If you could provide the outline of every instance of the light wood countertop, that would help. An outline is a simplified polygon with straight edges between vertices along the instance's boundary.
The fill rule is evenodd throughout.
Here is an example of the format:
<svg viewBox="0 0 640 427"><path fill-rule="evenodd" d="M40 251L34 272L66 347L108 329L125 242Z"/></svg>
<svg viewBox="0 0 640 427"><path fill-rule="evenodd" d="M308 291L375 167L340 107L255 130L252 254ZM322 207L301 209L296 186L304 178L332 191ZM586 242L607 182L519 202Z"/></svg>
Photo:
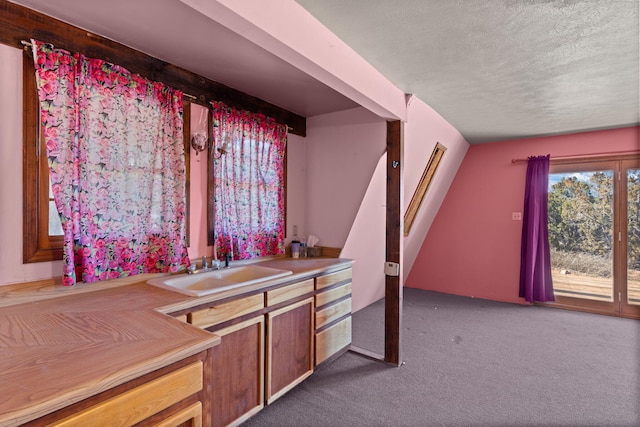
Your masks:
<svg viewBox="0 0 640 427"><path fill-rule="evenodd" d="M18 425L79 401L207 349L219 343L220 337L172 318L165 314L304 278L310 276L345 268L351 265L351 260L331 258L310 258L302 259L282 258L261 262L262 265L291 270L294 275L244 288L222 292L203 297L191 297L148 285L145 280L162 275L142 275L74 287L64 287L52 281L33 282L28 284L0 286L0 426Z"/></svg>

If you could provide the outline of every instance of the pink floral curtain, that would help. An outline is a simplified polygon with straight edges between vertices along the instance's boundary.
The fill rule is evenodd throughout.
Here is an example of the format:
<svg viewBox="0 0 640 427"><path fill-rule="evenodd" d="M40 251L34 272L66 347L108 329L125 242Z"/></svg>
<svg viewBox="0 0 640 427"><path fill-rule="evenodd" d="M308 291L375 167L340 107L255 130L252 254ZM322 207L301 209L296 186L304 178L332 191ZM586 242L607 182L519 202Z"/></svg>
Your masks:
<svg viewBox="0 0 640 427"><path fill-rule="evenodd" d="M274 120L259 114L236 110L218 102L212 102L212 121L214 141L216 148L228 144L228 152L222 155L215 149L210 150L210 163L213 167L214 178L215 232L214 240L218 256L222 257L227 254L232 254L233 259L244 259L284 253L284 159L287 135L287 125L276 124Z"/></svg>
<svg viewBox="0 0 640 427"><path fill-rule="evenodd" d="M42 125L50 169L50 181L64 232L63 284L74 285L77 279L87 282L122 277L140 273L177 271L181 265L188 265L185 230L185 168L182 113L182 93L157 82L151 82L116 65L64 51L32 39Z"/></svg>

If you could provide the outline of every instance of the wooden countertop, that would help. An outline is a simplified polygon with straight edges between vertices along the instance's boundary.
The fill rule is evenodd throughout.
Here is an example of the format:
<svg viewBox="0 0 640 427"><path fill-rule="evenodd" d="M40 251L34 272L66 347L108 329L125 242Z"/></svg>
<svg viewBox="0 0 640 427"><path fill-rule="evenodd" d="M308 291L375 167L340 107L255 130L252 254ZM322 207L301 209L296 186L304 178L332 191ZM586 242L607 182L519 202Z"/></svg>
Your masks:
<svg viewBox="0 0 640 427"><path fill-rule="evenodd" d="M306 277L345 268L351 265L351 261L333 258L314 258L302 259L282 258L262 262L259 264L291 270L294 275L244 288L201 297L190 297L149 285L145 281L162 275L142 275L87 285L64 287L51 281L44 281L21 285L0 285L0 426L19 425L163 367L218 344L220 337L172 318L165 314Z"/></svg>

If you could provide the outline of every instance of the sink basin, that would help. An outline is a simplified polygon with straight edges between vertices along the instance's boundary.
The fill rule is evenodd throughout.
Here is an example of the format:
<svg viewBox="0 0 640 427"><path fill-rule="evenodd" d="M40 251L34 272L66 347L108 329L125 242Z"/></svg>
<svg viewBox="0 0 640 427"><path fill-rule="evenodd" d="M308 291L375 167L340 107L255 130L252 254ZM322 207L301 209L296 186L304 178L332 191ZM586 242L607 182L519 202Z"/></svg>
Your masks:
<svg viewBox="0 0 640 427"><path fill-rule="evenodd" d="M254 284L286 276L292 274L292 271L253 265L247 265L232 268L193 274L184 274L153 279L146 282L152 285L191 296L201 296Z"/></svg>

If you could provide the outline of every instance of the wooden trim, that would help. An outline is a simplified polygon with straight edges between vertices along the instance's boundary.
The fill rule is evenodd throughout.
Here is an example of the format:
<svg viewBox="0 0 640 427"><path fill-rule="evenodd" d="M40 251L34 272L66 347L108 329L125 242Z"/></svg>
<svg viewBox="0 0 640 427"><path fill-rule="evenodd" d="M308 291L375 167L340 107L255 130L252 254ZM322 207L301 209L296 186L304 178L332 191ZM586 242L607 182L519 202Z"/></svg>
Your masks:
<svg viewBox="0 0 640 427"><path fill-rule="evenodd" d="M315 296L315 303L316 307L321 307L331 302L335 301L344 297L352 294L352 285L350 281L345 284L322 292L317 293Z"/></svg>
<svg viewBox="0 0 640 427"><path fill-rule="evenodd" d="M402 202L402 125L400 121L387 121L387 176L386 199L386 254L385 261L401 264L402 226L403 218L401 214ZM385 276L385 362L398 366L401 366L401 325L403 293L402 288L402 268L399 276Z"/></svg>
<svg viewBox="0 0 640 427"><path fill-rule="evenodd" d="M637 159L640 155L640 151L636 152L627 152L616 154L617 153L612 153L597 155L574 156L570 157L560 157L558 158L550 157L550 165L565 165L577 163L585 163L605 161L632 160ZM527 158L522 160L527 161Z"/></svg>
<svg viewBox="0 0 640 427"><path fill-rule="evenodd" d="M423 201L427 191L436 172L442 158L447 149L445 146L438 142L434 148L432 153L426 165L422 175L406 211L404 218L404 236L408 236L413 223L419 209Z"/></svg>
<svg viewBox="0 0 640 427"><path fill-rule="evenodd" d="M257 347L257 362L256 381L252 383L251 387L257 386L256 402L245 401L247 406L253 405L249 410L237 418L229 422L227 426L236 426L241 424L264 408L265 396L265 341L266 322L264 315L259 315L215 332L215 334L220 336L222 341L220 345L225 346L225 337L249 327L257 326L257 337L258 341L255 343ZM221 420L216 418L216 413L208 413L207 416L214 418L212 425L221 425ZM212 384L212 387L220 387L220 384ZM229 379L233 381L234 377L232 372ZM215 369L220 368L220 363L217 363ZM227 385L222 385L223 390L226 390ZM243 376L249 374L248 372L242 372ZM233 396L232 400L236 398L237 396ZM235 409L234 412L239 412Z"/></svg>
<svg viewBox="0 0 640 427"><path fill-rule="evenodd" d="M627 251L628 237L627 191L626 168L640 166L639 154L609 155L598 157L576 157L551 160L550 169L550 174L589 171L611 170L613 174L613 233L612 252L614 263L612 267L612 274L613 278L612 287L613 301L604 301L585 298L556 295L556 301L543 304L547 306L636 319L640 318L640 306L628 303ZM620 233L620 238L615 237Z"/></svg>
<svg viewBox="0 0 640 427"><path fill-rule="evenodd" d="M202 403L198 401L190 406L154 425L153 427L171 427L183 425L188 422L190 427L202 427Z"/></svg>
<svg viewBox="0 0 640 427"><path fill-rule="evenodd" d="M200 328L204 329L212 327L223 323L227 320L236 318L253 313L258 312L264 308L264 298L262 294L256 294L224 303L214 305L210 307L193 311L187 315L188 322Z"/></svg>
<svg viewBox="0 0 640 427"><path fill-rule="evenodd" d="M190 204L190 152L191 144L190 146L191 134L191 115L192 103L185 101L183 104L183 139L185 163L185 210L185 223L186 245L190 246L190 215L191 211Z"/></svg>
<svg viewBox="0 0 640 427"><path fill-rule="evenodd" d="M347 316L342 320L335 323L319 332L316 333L315 337L316 341L315 350L315 364L316 366L325 361L341 349L350 345L352 340L352 316Z"/></svg>
<svg viewBox="0 0 640 427"><path fill-rule="evenodd" d="M286 306L268 313L267 316L267 324L266 367L266 403L270 404L308 377L313 373L314 363L314 330L313 326L314 320L314 300L312 296L296 303L292 304ZM304 307L308 306L308 313L310 325L309 331L309 363L308 370L284 387L279 390L272 390L273 384L273 363L274 359L273 336L274 335L273 328L274 318L297 309Z"/></svg>
<svg viewBox="0 0 640 427"><path fill-rule="evenodd" d="M312 294L314 290L314 279L308 279L303 281L271 290L265 291L266 305L267 307L271 307L289 300L309 294Z"/></svg>
<svg viewBox="0 0 640 427"><path fill-rule="evenodd" d="M349 351L371 360L378 361L385 361L384 356L374 352L357 346L351 345L348 350Z"/></svg>
<svg viewBox="0 0 640 427"><path fill-rule="evenodd" d="M212 100L221 101L236 108L263 114L289 126L291 133L306 137L306 119L299 115L217 82L205 78L194 73L155 58L121 44L66 23L30 9L4 0L0 0L0 43L19 48L21 40L38 39L71 52L80 52L89 57L98 58L117 64L132 72L152 80L158 81L196 97L195 103L206 105Z"/></svg>
<svg viewBox="0 0 640 427"><path fill-rule="evenodd" d="M203 362L198 361L121 394L101 403L56 422L52 425L63 427L76 425L91 426L100 426L108 420L113 424L118 424L117 419L124 425L132 425L163 410L197 392L203 389Z"/></svg>
<svg viewBox="0 0 640 427"><path fill-rule="evenodd" d="M23 199L23 263L31 263L48 261L61 260L63 252L62 248L63 242L62 236L48 237L48 173L42 173L48 170L45 147L40 142L38 97L36 89L35 74L33 60L29 54L24 54L23 59Z"/></svg>
<svg viewBox="0 0 640 427"><path fill-rule="evenodd" d="M342 248L332 247L328 247L322 246L321 249L321 256L324 257L339 258L342 251Z"/></svg>
<svg viewBox="0 0 640 427"><path fill-rule="evenodd" d="M351 267L346 269L337 271L332 273L326 274L316 277L315 281L316 285L316 289L319 290L342 282L351 281L352 277L352 271Z"/></svg>

